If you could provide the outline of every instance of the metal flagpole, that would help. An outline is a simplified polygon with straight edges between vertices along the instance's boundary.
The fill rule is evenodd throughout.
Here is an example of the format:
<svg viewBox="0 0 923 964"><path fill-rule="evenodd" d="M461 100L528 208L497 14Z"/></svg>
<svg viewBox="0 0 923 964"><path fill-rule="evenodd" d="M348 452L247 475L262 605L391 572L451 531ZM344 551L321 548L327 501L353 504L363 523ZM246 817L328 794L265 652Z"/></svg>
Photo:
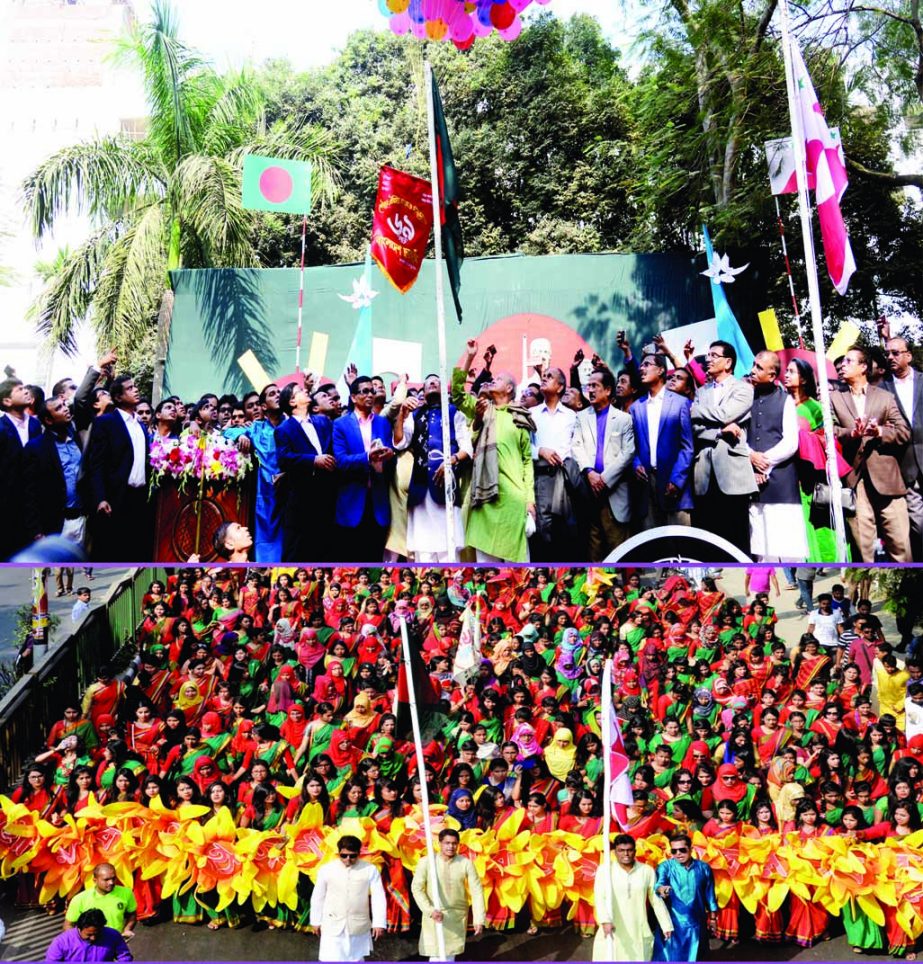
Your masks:
<svg viewBox="0 0 923 964"><path fill-rule="evenodd" d="M827 372L823 325L810 207L808 195L804 133L800 109L797 100L790 44L787 0L779 0L783 48L801 222L811 311L812 331L817 361L818 386L822 410L827 462L827 475L831 498L830 510L837 543L837 561L845 561L847 548L844 517L841 499L842 486L839 475L830 401L830 390Z"/></svg>
<svg viewBox="0 0 923 964"><path fill-rule="evenodd" d="M401 618L401 629L403 654L416 756L417 770L421 785L421 803L429 867L429 873L431 882L430 897L436 910L442 910L435 850L432 831L425 765L413 677L409 636L405 619ZM444 928L442 922L434 922L436 933L439 960L446 961L446 950Z"/></svg>
<svg viewBox="0 0 923 964"><path fill-rule="evenodd" d="M612 882L611 865L611 826L612 804L611 795L612 781L611 740L612 734L611 725L612 703L612 659L605 660L603 670L601 696L604 772L603 803L603 866L606 879L606 885L609 891L610 907L614 915L615 896ZM614 929L608 939L611 960L615 960Z"/></svg>
<svg viewBox="0 0 923 964"><path fill-rule="evenodd" d="M455 483L451 460L451 432L449 420L449 397L445 321L442 241L441 235L442 213L439 179L439 167L436 143L433 95L433 77L431 64L424 60L424 81L426 92L431 179L431 188L434 224L434 246L437 336L438 340L443 463L446 518L446 561L455 561L457 556L455 533Z"/></svg>
<svg viewBox="0 0 923 964"><path fill-rule="evenodd" d="M775 204L777 216L777 222L779 229L782 250L793 307L794 316L797 328L799 344L799 348L803 349L805 348L799 307L794 290L792 274L788 255L783 222L781 216L780 207L777 195L774 195Z"/></svg>
<svg viewBox="0 0 923 964"><path fill-rule="evenodd" d="M304 294L305 257L307 216L303 215L301 242L300 283L298 305L298 313L295 368L296 374L300 369L300 361L302 337L303 306Z"/></svg>

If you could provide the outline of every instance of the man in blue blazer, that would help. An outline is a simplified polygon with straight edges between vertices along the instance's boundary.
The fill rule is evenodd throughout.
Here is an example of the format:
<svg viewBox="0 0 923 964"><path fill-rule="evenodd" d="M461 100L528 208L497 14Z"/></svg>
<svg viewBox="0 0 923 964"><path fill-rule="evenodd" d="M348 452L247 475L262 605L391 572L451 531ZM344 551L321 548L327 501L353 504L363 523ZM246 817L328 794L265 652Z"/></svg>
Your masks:
<svg viewBox="0 0 923 964"><path fill-rule="evenodd" d="M22 500L22 481L21 474L23 453L27 442L42 435L41 422L27 411L33 400L31 392L18 378L8 378L0 382L0 499L4 508L5 517L0 529L0 560L6 560L26 545L28 538L22 512L17 509Z"/></svg>
<svg viewBox="0 0 923 964"><path fill-rule="evenodd" d="M644 530L662 525L691 525L692 491L692 467L694 451L694 440L690 415L691 404L690 400L666 388L667 366L665 356L659 353L646 355L641 362L640 373L643 390L648 393L631 405L630 412L633 422L636 450L634 461L635 474L640 483L640 496L637 509Z"/></svg>
<svg viewBox="0 0 923 964"><path fill-rule="evenodd" d="M340 484L337 496L335 518L340 533L338 555L344 562L381 561L390 523L389 482L393 467L391 460L394 455L391 424L386 417L373 414L374 390L370 376L359 375L350 387L352 410L338 418L333 425L333 452Z"/></svg>
<svg viewBox="0 0 923 964"><path fill-rule="evenodd" d="M141 396L132 375L119 375L110 385L110 394L116 409L95 418L84 458L92 559L105 562L151 561L153 548L153 515L148 498L148 485L150 477L148 434L134 413Z"/></svg>
<svg viewBox="0 0 923 964"><path fill-rule="evenodd" d="M280 405L289 417L275 429L276 456L282 476L278 493L281 509L283 549L282 559L289 562L332 561L339 557L333 521L335 502L335 460L332 454L333 423L327 417L308 415L310 400L305 389L295 383L282 389Z"/></svg>

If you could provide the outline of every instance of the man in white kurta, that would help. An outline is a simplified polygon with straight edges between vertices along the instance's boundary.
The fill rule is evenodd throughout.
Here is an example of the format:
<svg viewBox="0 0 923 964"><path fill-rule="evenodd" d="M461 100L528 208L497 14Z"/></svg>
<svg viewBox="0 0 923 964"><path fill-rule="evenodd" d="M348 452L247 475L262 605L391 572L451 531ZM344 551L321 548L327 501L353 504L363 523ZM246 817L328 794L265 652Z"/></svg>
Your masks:
<svg viewBox="0 0 923 964"><path fill-rule="evenodd" d="M426 856L418 864L412 883L412 893L423 914L419 950L421 955L433 961L443 960L452 961L465 949L468 909L470 901L475 937L481 934L485 920L485 903L482 885L472 861L457 854L460 838L457 830L446 828L439 833L439 853L435 858L438 881L438 910L434 899L429 860ZM437 924L441 920L445 942L445 957L440 956L437 938Z"/></svg>
<svg viewBox="0 0 923 964"><path fill-rule="evenodd" d="M608 880L602 863L594 885L595 914L599 927L594 940L592 961L651 961L654 940L647 916L647 905L651 906L657 921L667 940L672 936L673 925L668 908L655 889L656 875L653 868L635 861L635 842L628 834L620 834L614 840L614 855Z"/></svg>
<svg viewBox="0 0 923 964"><path fill-rule="evenodd" d="M311 901L310 922L320 936L319 962L353 962L362 960L372 952L372 942L383 934L386 926L386 897L380 874L375 866L359 859L361 843L357 837L347 835L340 838L338 846L339 859L320 867Z"/></svg>

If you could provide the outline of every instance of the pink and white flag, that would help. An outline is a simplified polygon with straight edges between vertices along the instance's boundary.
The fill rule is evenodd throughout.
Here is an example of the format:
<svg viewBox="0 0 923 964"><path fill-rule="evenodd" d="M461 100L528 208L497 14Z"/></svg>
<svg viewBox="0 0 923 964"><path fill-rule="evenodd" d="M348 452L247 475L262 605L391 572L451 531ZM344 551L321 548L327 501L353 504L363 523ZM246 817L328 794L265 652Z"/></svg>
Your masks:
<svg viewBox="0 0 923 964"><path fill-rule="evenodd" d="M816 201L825 255L830 276L839 295L845 294L851 277L856 267L839 204L848 183L847 175L838 137L834 138L827 124L797 43L792 42L791 48L795 94L805 140L806 164L809 179L813 174Z"/></svg>
<svg viewBox="0 0 923 964"><path fill-rule="evenodd" d="M627 826L627 807L633 803L633 794L629 771L630 760L626 752L617 716L612 705L612 663L611 658L604 663L602 686L602 731L604 751L606 755L606 776L608 780L607 795L612 815L623 829Z"/></svg>

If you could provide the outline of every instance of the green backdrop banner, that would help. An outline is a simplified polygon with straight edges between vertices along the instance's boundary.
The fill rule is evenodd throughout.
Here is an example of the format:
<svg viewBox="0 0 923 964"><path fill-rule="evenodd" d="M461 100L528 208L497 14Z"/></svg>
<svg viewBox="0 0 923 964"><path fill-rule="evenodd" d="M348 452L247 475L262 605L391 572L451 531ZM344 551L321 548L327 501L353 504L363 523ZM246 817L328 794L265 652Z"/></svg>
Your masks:
<svg viewBox="0 0 923 964"><path fill-rule="evenodd" d="M677 254L514 256L466 259L461 280L465 325L455 323L449 297L447 328L449 366L456 363L464 353L466 338L477 337L482 350L492 343L499 349L494 371L507 370L522 378L524 347L541 338L551 342L552 363L567 369L578 346L590 357L594 351L616 368L621 357L615 345L616 331L625 329L636 353L656 332L713 318L708 281L700 275L705 260ZM271 378L283 378L294 371L299 275L298 269L213 269L173 271L171 277L176 296L165 376L165 391L191 400L204 392L243 391L251 386L236 360L250 349ZM378 270L372 272L373 373L409 374L414 381L437 368L433 261L424 262L419 281L407 295L397 293ZM313 347L322 351L324 375L340 377L359 318L362 264L311 268L306 270L302 367L306 367ZM752 267L727 291L742 327L754 348L762 345L756 313L767 306L760 269Z"/></svg>

